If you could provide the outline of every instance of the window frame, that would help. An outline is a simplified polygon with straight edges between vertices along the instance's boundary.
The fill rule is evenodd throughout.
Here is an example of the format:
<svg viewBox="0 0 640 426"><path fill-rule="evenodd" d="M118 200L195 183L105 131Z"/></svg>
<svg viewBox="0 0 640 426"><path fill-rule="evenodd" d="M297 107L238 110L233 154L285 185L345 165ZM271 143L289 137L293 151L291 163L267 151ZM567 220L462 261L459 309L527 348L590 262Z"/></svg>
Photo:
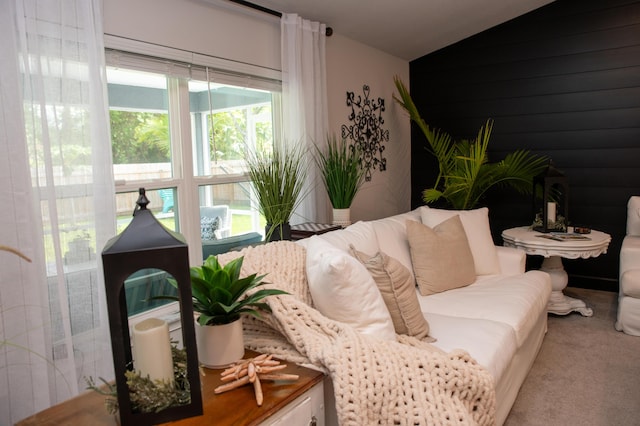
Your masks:
<svg viewBox="0 0 640 426"><path fill-rule="evenodd" d="M166 76L170 139L171 143L171 159L172 177L129 181L117 181L115 194L137 192L140 187L144 187L148 191L170 188L176 188L175 205L179 214L176 222L180 233L189 241L200 241L199 187L203 186L251 182L248 172L238 174L195 176L192 136L193 126L190 109L189 80L207 81L220 83L269 91L271 93L272 121L274 142L282 134L281 89L280 72L274 70L246 64L242 64L166 47L145 45L145 43L128 40L121 40L116 37L106 37L106 66L138 71L150 72ZM171 315L176 311L175 302L159 307L153 308L130 317L132 321L139 321L154 315ZM200 265L202 261L202 244L189 244L189 260L191 265Z"/></svg>

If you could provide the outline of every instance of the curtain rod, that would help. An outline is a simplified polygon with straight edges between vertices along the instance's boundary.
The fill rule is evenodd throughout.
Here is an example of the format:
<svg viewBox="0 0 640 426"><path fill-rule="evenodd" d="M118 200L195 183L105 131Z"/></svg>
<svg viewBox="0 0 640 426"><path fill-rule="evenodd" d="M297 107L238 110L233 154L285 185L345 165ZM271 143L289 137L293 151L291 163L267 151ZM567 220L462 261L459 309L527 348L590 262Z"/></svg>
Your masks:
<svg viewBox="0 0 640 426"><path fill-rule="evenodd" d="M245 6L277 17L282 17L282 13L259 5L245 0L229 0L230 2ZM324 34L328 37L332 35L333 31L332 28L327 26Z"/></svg>

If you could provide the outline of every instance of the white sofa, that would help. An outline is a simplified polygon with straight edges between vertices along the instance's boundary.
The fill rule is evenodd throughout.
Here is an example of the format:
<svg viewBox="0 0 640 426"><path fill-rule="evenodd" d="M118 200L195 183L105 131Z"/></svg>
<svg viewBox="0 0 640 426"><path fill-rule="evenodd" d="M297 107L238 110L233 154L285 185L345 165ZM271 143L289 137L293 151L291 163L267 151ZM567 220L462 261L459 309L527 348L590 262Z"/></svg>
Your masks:
<svg viewBox="0 0 640 426"><path fill-rule="evenodd" d="M525 253L517 249L495 246L492 240L486 208L468 211L448 211L421 207L412 211L383 219L356 223L346 228L298 241L270 243L219 256L221 263L244 254L243 273L266 273L271 285L291 292L289 296L276 296L269 301L272 311L261 319L245 318L245 344L255 350L272 353L287 360L321 368L328 374L325 384L326 425L338 424L338 412L346 424L385 424L392 415L395 422L424 424L446 422L450 415L461 416L463 422L500 425L505 421L520 388L537 355L547 328L547 303L551 293L550 275L540 271L525 272ZM382 280L375 265L381 259L388 281ZM476 361L467 363L467 354ZM437 286L452 287L445 291Z"/></svg>
<svg viewBox="0 0 640 426"><path fill-rule="evenodd" d="M516 249L493 245L486 208L471 211L455 212L421 207L410 212L369 222L359 222L344 229L312 237L298 242L309 249L313 239L321 239L344 251L349 251L349 246L371 255L381 251L398 260L414 275L406 221L423 222L433 227L449 216L460 214L476 266L480 273L472 284L426 296L421 295L417 287L416 292L421 310L428 323L431 337L435 339L434 345L448 352L455 349L464 349L492 374L496 384L496 424L502 424L510 411L519 390L538 353L547 327L547 304L551 291L551 283L548 274L538 271L525 272L525 252ZM314 254L307 251L307 259ZM309 286L313 288L311 276ZM338 305L335 310L344 309ZM321 306L316 306L324 314Z"/></svg>

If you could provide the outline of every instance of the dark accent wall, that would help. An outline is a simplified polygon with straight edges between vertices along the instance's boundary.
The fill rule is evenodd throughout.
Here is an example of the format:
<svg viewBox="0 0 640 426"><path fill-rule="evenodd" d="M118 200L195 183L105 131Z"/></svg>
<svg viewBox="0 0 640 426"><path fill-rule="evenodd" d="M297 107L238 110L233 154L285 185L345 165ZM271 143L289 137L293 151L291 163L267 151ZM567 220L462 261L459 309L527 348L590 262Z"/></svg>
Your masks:
<svg viewBox="0 0 640 426"><path fill-rule="evenodd" d="M557 0L551 4L416 60L410 62L410 92L426 122L461 138L473 137L488 117L495 120L492 138L489 148L492 161L502 159L507 152L523 148L548 157L568 176L570 186L569 203L570 221L604 231L613 236L608 253L595 259L564 260L572 286L617 291L619 252L626 225L626 205L630 196L640 194L640 1L620 0ZM500 231L505 228L530 224L533 218L531 199L511 192L492 192L487 198L494 240L501 244ZM414 125L412 131L412 206L422 205L421 191L433 184L435 163L424 147L426 141ZM529 260L529 267L535 267L540 261L537 256Z"/></svg>

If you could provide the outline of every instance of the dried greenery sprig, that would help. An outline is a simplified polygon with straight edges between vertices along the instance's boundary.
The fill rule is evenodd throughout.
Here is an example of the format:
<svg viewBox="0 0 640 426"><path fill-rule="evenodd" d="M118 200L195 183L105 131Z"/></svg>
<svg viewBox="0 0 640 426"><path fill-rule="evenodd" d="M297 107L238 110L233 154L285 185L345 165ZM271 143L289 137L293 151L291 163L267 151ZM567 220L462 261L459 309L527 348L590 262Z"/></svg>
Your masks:
<svg viewBox="0 0 640 426"><path fill-rule="evenodd" d="M125 373L130 393L131 408L133 412L147 413L158 412L173 406L185 405L190 403L190 386L187 376L186 350L178 349L176 345L172 343L172 354L174 366L174 386L167 386L153 381L147 377L142 377L137 371L129 371ZM105 396L105 407L110 414L116 414L119 409L115 384L106 382L103 378L99 378L103 385L99 386L93 381L93 377L85 378L87 388Z"/></svg>

